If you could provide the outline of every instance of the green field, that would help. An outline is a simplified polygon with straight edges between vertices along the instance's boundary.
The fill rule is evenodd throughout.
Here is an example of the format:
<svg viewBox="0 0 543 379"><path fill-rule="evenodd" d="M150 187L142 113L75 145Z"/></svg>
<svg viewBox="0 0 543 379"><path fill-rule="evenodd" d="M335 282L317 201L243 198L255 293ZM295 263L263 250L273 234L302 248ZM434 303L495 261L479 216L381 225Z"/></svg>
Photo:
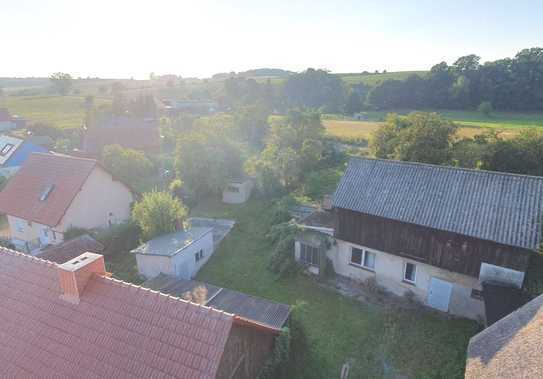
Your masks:
<svg viewBox="0 0 543 379"><path fill-rule="evenodd" d="M543 113L528 113L496 112L490 117L483 116L479 112L459 111L438 111L443 117L454 121L461 126L456 134L461 137L472 137L476 135L481 134L490 129L497 130L502 137L509 138L515 136L520 130L530 128L543 128ZM369 139L374 131L380 127L389 112L364 112L368 121L356 121L339 116L331 115L324 115L323 121L327 134L339 140L347 143L357 139ZM402 114L406 114L410 111L401 110L396 112Z"/></svg>
<svg viewBox="0 0 543 379"><path fill-rule="evenodd" d="M81 126L83 121L85 112L84 105L84 96L6 96L4 99L4 106L8 108L11 113L21 116L32 122L45 122L60 128L77 128ZM95 106L111 103L108 99L95 98Z"/></svg>
<svg viewBox="0 0 543 379"><path fill-rule="evenodd" d="M322 287L313 279L301 275L280 280L267 268L271 247L265 236L269 229L270 208L268 203L261 201L251 201L245 205L231 206L212 200L202 203L190 213L194 216L226 217L237 220L236 225L207 264L199 273L197 279L291 305L301 301L306 303L306 308L302 315L302 322L307 332L310 349L300 370L292 374L292 378L338 378L343 362L352 361L350 378L362 378L395 377L398 373L412 378L463 378L467 341L478 329L475 323L464 320L450 320L422 310L408 311L391 306L385 307L357 302Z"/></svg>
<svg viewBox="0 0 543 379"><path fill-rule="evenodd" d="M386 80L403 80L407 79L411 75L417 74L415 75L423 76L427 74L427 71L402 71L398 72L391 72L375 74L370 73L368 74L358 74L354 73L336 74L341 77L344 82L349 85L361 83L365 84L372 87L377 85L381 83Z"/></svg>

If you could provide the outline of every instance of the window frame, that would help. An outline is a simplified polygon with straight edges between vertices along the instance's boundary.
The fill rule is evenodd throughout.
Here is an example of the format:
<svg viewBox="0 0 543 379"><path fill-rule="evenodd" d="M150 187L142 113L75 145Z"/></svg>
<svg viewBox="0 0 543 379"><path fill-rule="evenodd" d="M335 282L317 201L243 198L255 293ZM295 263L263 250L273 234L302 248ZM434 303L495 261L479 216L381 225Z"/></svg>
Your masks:
<svg viewBox="0 0 543 379"><path fill-rule="evenodd" d="M351 246L351 253L349 263L350 264L356 267L365 269L366 270L370 271L375 272L376 261L377 255L376 251L370 249ZM367 266L365 264L366 258L366 254L368 253L373 254L374 258L374 265L373 267ZM361 256L361 260L359 264L353 261L353 253L355 249L358 250L362 252Z"/></svg>
<svg viewBox="0 0 543 379"><path fill-rule="evenodd" d="M10 143L6 143L2 149L0 151L0 156L5 156L13 149L15 145Z"/></svg>
<svg viewBox="0 0 543 379"><path fill-rule="evenodd" d="M302 263L307 264L311 266L318 267L320 267L320 249L314 246L302 242L298 242L300 243L300 255L299 259ZM306 259L308 255L309 252L311 256L311 260Z"/></svg>
<svg viewBox="0 0 543 379"><path fill-rule="evenodd" d="M417 266L415 263L409 262L404 262L403 275L403 281L410 284L416 284L417 274ZM407 271L407 266L408 264L413 266L414 268L414 270L412 272L414 277L413 280L409 279L406 277Z"/></svg>

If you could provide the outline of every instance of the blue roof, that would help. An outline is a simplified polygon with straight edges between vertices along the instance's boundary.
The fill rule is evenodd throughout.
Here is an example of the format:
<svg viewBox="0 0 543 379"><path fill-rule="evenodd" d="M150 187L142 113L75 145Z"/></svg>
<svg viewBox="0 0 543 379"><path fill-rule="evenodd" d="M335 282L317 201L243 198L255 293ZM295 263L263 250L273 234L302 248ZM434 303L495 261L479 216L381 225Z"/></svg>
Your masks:
<svg viewBox="0 0 543 379"><path fill-rule="evenodd" d="M3 167L13 167L22 166L23 164L28 158L32 153L36 152L47 153L48 151L47 149L41 146L31 143L23 142L9 158L4 164Z"/></svg>

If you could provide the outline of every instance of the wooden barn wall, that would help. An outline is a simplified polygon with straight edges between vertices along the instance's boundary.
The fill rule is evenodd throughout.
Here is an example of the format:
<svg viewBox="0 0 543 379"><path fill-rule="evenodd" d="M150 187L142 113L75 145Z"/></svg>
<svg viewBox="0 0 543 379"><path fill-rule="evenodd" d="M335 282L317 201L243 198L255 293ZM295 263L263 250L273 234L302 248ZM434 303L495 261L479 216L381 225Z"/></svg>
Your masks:
<svg viewBox="0 0 543 379"><path fill-rule="evenodd" d="M238 325L234 324L226 344L225 349L219 367L217 378L224 379L252 379L256 378L267 360L272 354L275 338L275 334L257 329L252 327Z"/></svg>
<svg viewBox="0 0 543 379"><path fill-rule="evenodd" d="M526 271L531 253L529 250L511 247L454 233L447 232L378 217L343 209L336 209L335 230L335 237L339 239L389 253L410 258L455 272L477 277L479 276L481 263L484 262L521 271Z"/></svg>

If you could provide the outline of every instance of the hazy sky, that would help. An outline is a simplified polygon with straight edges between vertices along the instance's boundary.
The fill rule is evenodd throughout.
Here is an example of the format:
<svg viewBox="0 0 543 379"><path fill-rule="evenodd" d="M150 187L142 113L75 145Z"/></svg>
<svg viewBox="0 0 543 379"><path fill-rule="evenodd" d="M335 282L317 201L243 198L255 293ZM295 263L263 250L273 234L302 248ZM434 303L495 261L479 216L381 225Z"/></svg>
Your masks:
<svg viewBox="0 0 543 379"><path fill-rule="evenodd" d="M443 60L451 63L460 56L476 52L485 61L513 55L522 48L543 46L543 0L526 1L518 0L426 1L414 0L358 1L236 0L214 1L152 0L146 1L104 0L0 0L0 76L45 76L56 71L68 72L75 76L125 77L146 78L151 73L206 77L218 72L238 71L262 67L282 68L299 71L308 67L325 68L335 72L359 72L363 70L385 69L389 71L426 69Z"/></svg>

